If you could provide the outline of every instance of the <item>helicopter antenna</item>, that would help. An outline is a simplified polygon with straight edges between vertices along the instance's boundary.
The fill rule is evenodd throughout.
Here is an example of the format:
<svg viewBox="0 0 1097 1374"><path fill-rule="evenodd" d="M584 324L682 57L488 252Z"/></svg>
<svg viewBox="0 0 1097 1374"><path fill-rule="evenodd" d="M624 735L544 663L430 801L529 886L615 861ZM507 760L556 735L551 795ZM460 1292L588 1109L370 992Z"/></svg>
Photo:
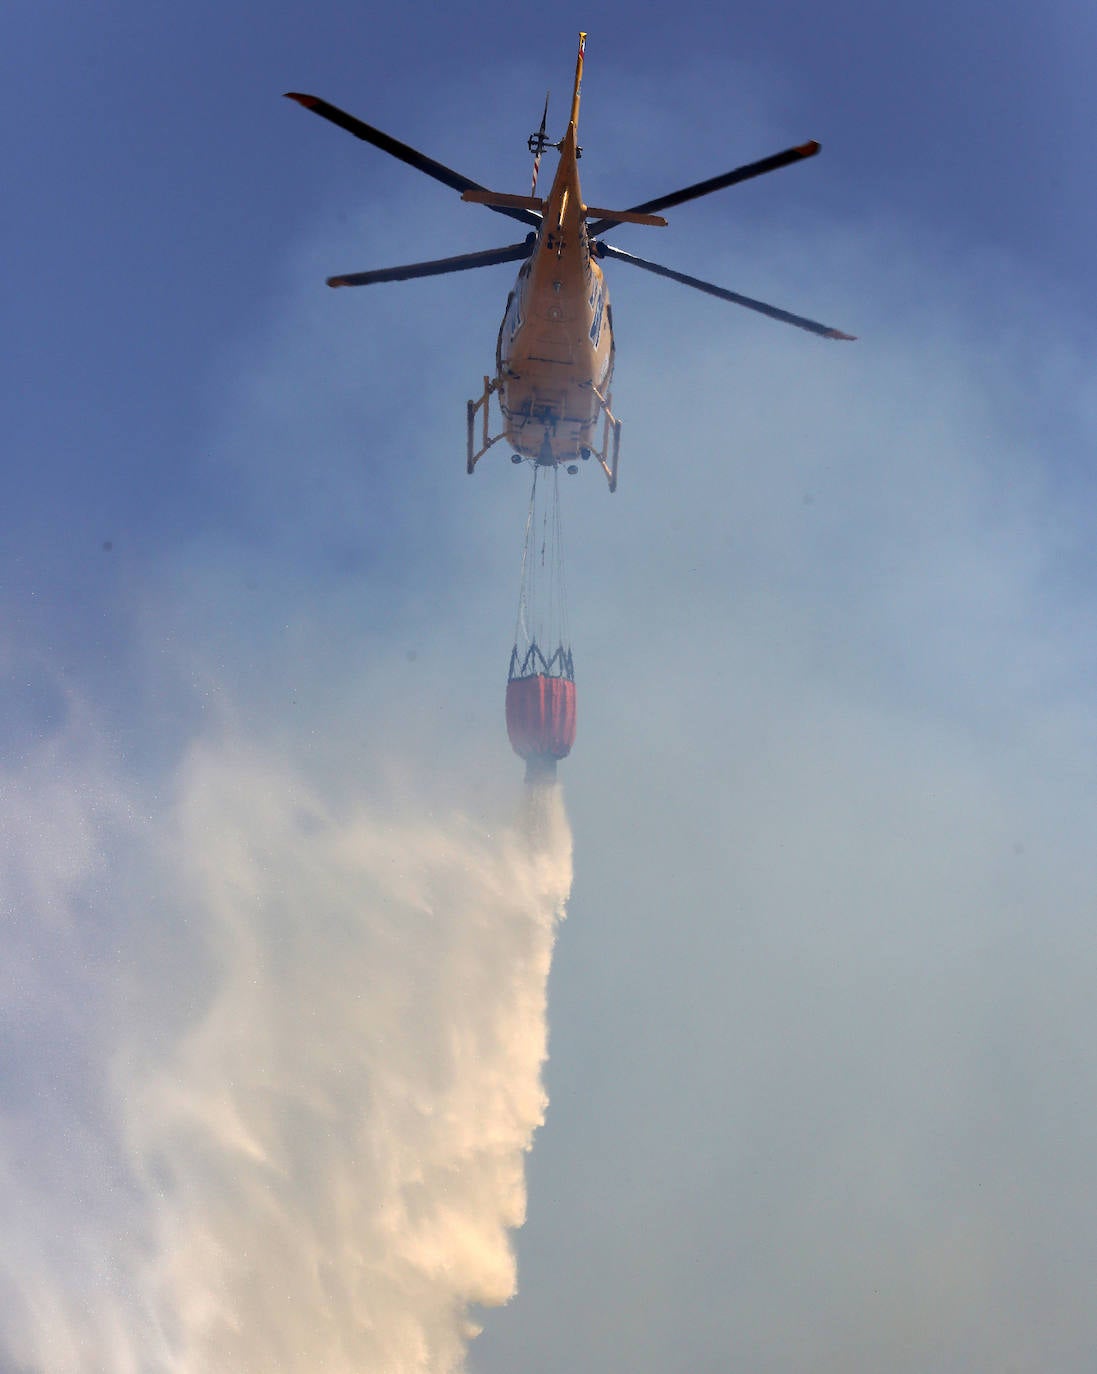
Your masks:
<svg viewBox="0 0 1097 1374"><path fill-rule="evenodd" d="M527 144L530 152L534 154L534 160L530 196L535 195L542 153L549 142L546 135L547 114L550 92L546 92L546 98L539 131L530 135Z"/></svg>

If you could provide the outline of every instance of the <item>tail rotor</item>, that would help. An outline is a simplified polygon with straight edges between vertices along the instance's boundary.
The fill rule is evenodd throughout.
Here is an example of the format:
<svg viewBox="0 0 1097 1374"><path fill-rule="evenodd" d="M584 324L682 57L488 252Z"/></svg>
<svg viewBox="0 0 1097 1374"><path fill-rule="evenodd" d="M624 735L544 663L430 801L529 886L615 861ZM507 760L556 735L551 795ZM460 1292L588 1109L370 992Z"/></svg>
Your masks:
<svg viewBox="0 0 1097 1374"><path fill-rule="evenodd" d="M539 130L528 137L527 146L534 157L530 195L535 196L541 158L545 147L550 145L550 141L546 135L547 113L549 102L550 92L546 92L546 98Z"/></svg>

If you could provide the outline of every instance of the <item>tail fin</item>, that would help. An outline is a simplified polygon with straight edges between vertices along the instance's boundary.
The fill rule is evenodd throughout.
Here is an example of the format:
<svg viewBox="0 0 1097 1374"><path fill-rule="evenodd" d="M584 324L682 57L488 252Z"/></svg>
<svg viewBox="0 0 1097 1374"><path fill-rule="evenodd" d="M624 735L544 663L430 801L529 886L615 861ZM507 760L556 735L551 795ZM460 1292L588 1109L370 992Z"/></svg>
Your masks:
<svg viewBox="0 0 1097 1374"><path fill-rule="evenodd" d="M581 32L579 36L579 42L570 123L577 131L584 60L586 37L586 32Z"/></svg>

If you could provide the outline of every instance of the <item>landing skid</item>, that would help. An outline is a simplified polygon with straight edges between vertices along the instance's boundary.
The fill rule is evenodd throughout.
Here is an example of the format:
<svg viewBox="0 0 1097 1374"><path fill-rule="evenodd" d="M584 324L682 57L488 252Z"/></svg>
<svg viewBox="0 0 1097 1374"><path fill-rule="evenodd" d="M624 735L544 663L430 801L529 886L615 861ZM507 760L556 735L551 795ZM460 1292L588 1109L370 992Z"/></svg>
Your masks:
<svg viewBox="0 0 1097 1374"><path fill-rule="evenodd" d="M505 434L490 435L489 399L500 387L502 378L485 376L483 392L479 399L467 401L467 471L471 476L479 461L492 446L506 438ZM591 388L603 417L603 426L601 448L582 449L576 456L596 457L607 479L610 492L615 492L617 485L622 422L614 416L611 409L612 397L605 395L591 383ZM477 415L482 411L478 435Z"/></svg>

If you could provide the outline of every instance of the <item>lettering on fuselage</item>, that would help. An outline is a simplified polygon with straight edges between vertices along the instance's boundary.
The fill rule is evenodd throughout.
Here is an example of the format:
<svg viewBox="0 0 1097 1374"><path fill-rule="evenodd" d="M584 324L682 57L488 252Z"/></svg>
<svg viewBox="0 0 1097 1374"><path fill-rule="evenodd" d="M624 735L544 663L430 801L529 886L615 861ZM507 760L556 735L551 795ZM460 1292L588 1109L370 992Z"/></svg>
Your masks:
<svg viewBox="0 0 1097 1374"><path fill-rule="evenodd" d="M600 283L589 297L588 302L593 312L593 318L589 333L593 344L597 347L599 342L603 318L605 298L605 291L604 284Z"/></svg>

